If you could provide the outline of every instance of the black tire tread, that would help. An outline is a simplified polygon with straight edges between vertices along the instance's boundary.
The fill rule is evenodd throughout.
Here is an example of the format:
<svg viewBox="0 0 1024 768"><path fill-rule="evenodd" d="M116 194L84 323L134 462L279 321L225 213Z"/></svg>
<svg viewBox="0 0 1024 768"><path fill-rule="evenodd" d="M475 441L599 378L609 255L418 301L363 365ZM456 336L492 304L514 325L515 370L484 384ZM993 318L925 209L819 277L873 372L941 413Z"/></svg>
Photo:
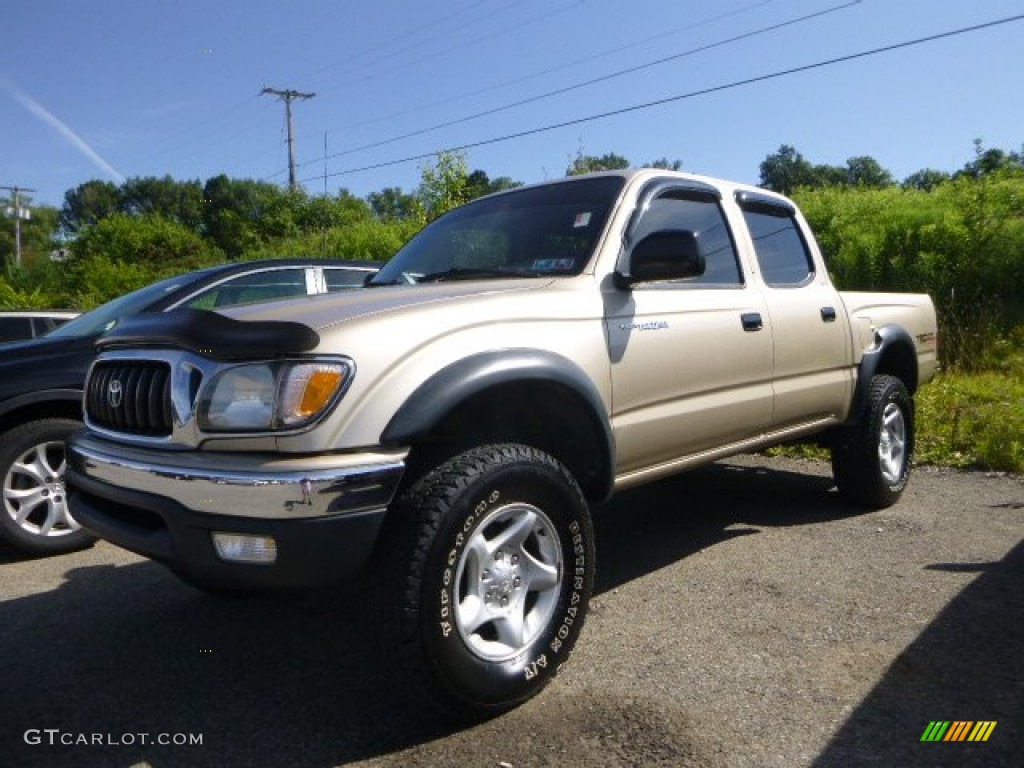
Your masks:
<svg viewBox="0 0 1024 768"><path fill-rule="evenodd" d="M477 447L446 461L413 482L402 496L392 505L381 541L378 545L375 582L379 597L374 602L381 646L399 662L403 685L411 687L420 698L450 716L466 720L476 720L506 711L521 702L514 702L488 710L477 705L468 705L443 687L431 672L433 660L429 658L418 634L419 616L418 605L424 579L424 573L434 539L454 500L475 478L494 467L511 462L530 462L542 464L557 472L582 500L583 495L575 480L561 463L539 449L517 444L491 444Z"/></svg>
<svg viewBox="0 0 1024 768"><path fill-rule="evenodd" d="M833 475L840 493L849 500L859 505L875 509L885 508L895 503L901 494L913 459L914 437L914 413L913 402L901 380L891 375L877 375L872 378L867 409L862 418L832 449L832 463ZM897 490L892 490L881 476L878 465L876 425L880 422L885 404L890 401L892 394L901 402L908 431L908 441L904 479Z"/></svg>

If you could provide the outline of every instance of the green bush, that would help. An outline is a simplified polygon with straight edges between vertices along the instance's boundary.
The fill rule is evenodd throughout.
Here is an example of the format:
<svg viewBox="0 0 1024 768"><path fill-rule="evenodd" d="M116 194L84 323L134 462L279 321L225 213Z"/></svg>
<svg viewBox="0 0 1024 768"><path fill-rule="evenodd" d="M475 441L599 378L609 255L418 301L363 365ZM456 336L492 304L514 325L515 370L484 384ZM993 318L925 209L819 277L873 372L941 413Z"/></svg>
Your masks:
<svg viewBox="0 0 1024 768"><path fill-rule="evenodd" d="M917 397L917 461L923 463L1019 472L1024 471L1024 376L1019 371L1012 375L989 372L972 374L954 373L940 375L935 381L920 390Z"/></svg>
<svg viewBox="0 0 1024 768"><path fill-rule="evenodd" d="M44 309L61 308L61 302L50 294L38 287L30 291L20 290L10 285L6 280L0 279L0 309L7 310Z"/></svg>
<svg viewBox="0 0 1024 768"><path fill-rule="evenodd" d="M383 221L376 219L364 219L345 226L333 227L322 232L315 232L300 236L281 239L249 250L243 255L246 259L299 256L316 256L348 259L386 261L417 231L420 225L416 221L406 220Z"/></svg>
<svg viewBox="0 0 1024 768"><path fill-rule="evenodd" d="M1007 171L976 178L964 176L939 185L930 191L891 187L880 189L837 187L798 191L795 196L815 232L836 285L842 290L927 292L938 310L943 365L965 370L982 370L999 342L1024 312L1024 173Z"/></svg>
<svg viewBox="0 0 1024 768"><path fill-rule="evenodd" d="M124 264L140 264L162 271L170 269L180 272L214 264L224 259L223 252L192 230L181 224L154 214L135 216L116 214L84 229L71 244L72 264L99 257Z"/></svg>
<svg viewBox="0 0 1024 768"><path fill-rule="evenodd" d="M85 311L93 308L122 295L183 271L179 268L169 264L163 267L143 263L121 261L101 255L95 255L75 261L69 272L76 277L70 281L72 286L64 296L63 305Z"/></svg>

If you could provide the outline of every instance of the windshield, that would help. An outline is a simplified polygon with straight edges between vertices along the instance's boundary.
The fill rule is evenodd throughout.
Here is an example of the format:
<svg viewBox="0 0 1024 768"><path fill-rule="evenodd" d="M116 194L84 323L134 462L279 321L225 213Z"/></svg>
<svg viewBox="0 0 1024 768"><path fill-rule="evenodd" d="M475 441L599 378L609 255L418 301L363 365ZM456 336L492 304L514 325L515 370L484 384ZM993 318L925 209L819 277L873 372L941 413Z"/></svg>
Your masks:
<svg viewBox="0 0 1024 768"><path fill-rule="evenodd" d="M121 318L131 316L144 311L168 294L196 279L196 273L166 279L124 295L81 315L50 332L46 337L77 337L98 335L112 329Z"/></svg>
<svg viewBox="0 0 1024 768"><path fill-rule="evenodd" d="M605 176L528 188L478 200L449 212L426 227L399 251L376 275L368 285L410 284L447 280L483 279L503 276L578 275L587 265L610 212L625 182L622 176Z"/></svg>

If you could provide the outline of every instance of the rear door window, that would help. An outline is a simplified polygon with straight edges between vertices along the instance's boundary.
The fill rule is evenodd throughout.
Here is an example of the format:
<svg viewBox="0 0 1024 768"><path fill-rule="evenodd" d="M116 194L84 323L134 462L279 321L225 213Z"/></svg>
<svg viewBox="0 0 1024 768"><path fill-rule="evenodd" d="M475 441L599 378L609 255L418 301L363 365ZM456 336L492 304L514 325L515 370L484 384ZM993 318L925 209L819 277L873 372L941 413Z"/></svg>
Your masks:
<svg viewBox="0 0 1024 768"><path fill-rule="evenodd" d="M807 283L814 275L813 263L807 246L796 222L790 213L780 208L757 207L744 209L743 214L753 242L754 249L764 281L770 287L795 287Z"/></svg>

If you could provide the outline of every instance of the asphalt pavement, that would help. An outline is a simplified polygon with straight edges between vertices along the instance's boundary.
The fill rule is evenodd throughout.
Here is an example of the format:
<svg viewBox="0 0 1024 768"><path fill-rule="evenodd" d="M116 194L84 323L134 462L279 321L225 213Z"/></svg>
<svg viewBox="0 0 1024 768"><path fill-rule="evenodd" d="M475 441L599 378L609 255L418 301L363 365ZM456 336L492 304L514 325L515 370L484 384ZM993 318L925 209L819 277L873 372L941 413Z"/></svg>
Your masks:
<svg viewBox="0 0 1024 768"><path fill-rule="evenodd" d="M598 581L590 615L572 660L542 695L507 715L476 725L450 722L410 698L372 638L362 586L296 596L234 600L213 599L179 582L167 569L106 544L69 555L31 560L0 548L0 765L20 766L476 766L490 768L549 766L765 766L1024 766L1024 479L1018 476L917 469L900 505L867 514L839 500L824 464L744 456L633 491L596 511ZM985 742L920 741L933 721L996 723Z"/></svg>

